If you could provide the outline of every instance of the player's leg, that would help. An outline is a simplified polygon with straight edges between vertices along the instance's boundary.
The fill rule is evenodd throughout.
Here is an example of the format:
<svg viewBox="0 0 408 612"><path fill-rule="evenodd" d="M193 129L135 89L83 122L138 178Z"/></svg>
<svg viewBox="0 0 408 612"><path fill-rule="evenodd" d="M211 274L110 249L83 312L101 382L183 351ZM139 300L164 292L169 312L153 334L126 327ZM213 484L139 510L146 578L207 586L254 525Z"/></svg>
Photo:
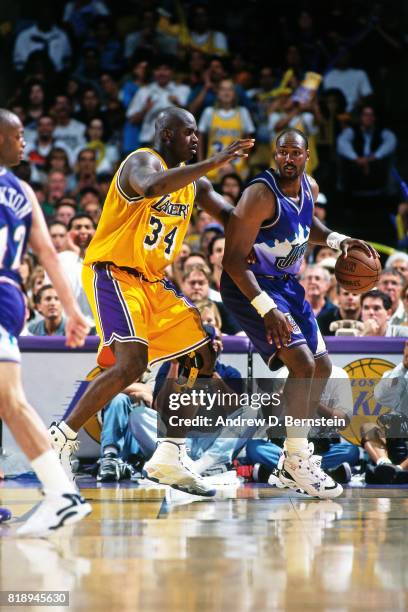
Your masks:
<svg viewBox="0 0 408 612"><path fill-rule="evenodd" d="M121 342L115 341L112 348L115 358L115 364L103 371L90 383L74 408L65 421L52 425L49 430L52 443L59 456L65 470L69 475L71 471L70 465L71 456L76 448L77 433L87 420L100 410L118 394L143 374L147 366L147 348L145 344L138 342Z"/></svg>
<svg viewBox="0 0 408 612"><path fill-rule="evenodd" d="M281 482L293 489L301 489L310 495L322 498L331 498L339 496L342 492L343 488L324 472L321 468L321 458L313 455L313 445L308 443L307 437L309 429L308 425L297 425L287 426L287 436L284 447L285 456L280 476ZM316 374L315 358L306 344L290 348L281 348L276 356L288 367L289 374L284 391L284 398L287 416L299 419L312 418L314 409L313 403L319 401L322 389L320 379L316 383L316 389L312 389ZM329 359L322 359L318 371L321 376L326 375L331 371Z"/></svg>
<svg viewBox="0 0 408 612"><path fill-rule="evenodd" d="M2 361L0 365L0 417L8 427L22 450L30 461L33 469L43 486L44 500L37 510L18 531L19 535L31 536L46 535L67 524L75 523L83 518L91 512L91 507L79 494L75 487L65 474L50 444L45 426L35 411L27 401L21 383L21 368L19 363L10 361Z"/></svg>

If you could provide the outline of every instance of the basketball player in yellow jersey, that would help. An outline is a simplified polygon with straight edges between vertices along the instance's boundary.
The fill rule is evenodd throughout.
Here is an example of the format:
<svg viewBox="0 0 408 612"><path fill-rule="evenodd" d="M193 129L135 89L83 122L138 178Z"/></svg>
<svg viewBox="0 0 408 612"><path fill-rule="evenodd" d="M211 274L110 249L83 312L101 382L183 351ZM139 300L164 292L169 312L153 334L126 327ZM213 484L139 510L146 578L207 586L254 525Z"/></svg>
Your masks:
<svg viewBox="0 0 408 612"><path fill-rule="evenodd" d="M164 276L164 270L176 257L184 239L195 202L221 222L226 223L232 208L212 187L205 174L237 158L246 156L254 141L250 139L238 141L212 157L199 163L185 165L197 152L198 139L195 119L188 111L173 107L161 112L156 122L154 149L139 149L129 155L120 167L110 186L98 227L85 255L83 275L84 288L93 311L100 340L98 363L105 370L92 381L68 417L50 428L51 439L65 467L69 469L69 457L77 445L75 441L80 428L115 396L138 378L146 369L148 365L194 353L201 377L212 376L215 358L208 338L202 327L199 312ZM175 432L169 427L166 433L178 435L162 442L145 468L148 478L200 495L212 495L216 492L207 488L202 479L185 465L185 444L179 436L180 428Z"/></svg>

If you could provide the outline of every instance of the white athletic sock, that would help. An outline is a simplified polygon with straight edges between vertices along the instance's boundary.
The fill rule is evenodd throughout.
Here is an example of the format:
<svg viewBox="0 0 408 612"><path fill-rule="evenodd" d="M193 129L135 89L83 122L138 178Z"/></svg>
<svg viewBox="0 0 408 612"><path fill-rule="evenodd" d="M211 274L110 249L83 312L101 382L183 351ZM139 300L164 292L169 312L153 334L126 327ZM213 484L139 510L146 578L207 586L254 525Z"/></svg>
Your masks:
<svg viewBox="0 0 408 612"><path fill-rule="evenodd" d="M55 452L51 449L50 449L31 461L31 465L36 475L43 485L45 490L49 493L78 493L74 483L69 480L62 467Z"/></svg>
<svg viewBox="0 0 408 612"><path fill-rule="evenodd" d="M289 455L301 453L308 452L308 441L307 436L309 431L309 427L287 427L287 437L285 441L285 449Z"/></svg>
<svg viewBox="0 0 408 612"><path fill-rule="evenodd" d="M63 421L61 421L58 425L58 426L68 439L74 440L76 439L78 434L73 430Z"/></svg>

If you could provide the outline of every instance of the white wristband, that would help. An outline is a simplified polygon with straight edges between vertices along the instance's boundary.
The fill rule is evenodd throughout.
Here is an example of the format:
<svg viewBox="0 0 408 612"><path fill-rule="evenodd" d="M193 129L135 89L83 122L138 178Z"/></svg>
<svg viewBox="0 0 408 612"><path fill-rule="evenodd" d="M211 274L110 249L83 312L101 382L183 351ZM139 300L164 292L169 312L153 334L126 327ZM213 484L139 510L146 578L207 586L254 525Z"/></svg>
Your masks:
<svg viewBox="0 0 408 612"><path fill-rule="evenodd" d="M341 234L337 232L331 232L327 237L326 242L329 247L333 249L338 250L340 249L341 242L346 239L350 238L349 236Z"/></svg>
<svg viewBox="0 0 408 612"><path fill-rule="evenodd" d="M256 309L260 316L264 317L266 313L273 309L277 308L277 306L273 299L264 291L263 291L258 295L251 301L251 305Z"/></svg>

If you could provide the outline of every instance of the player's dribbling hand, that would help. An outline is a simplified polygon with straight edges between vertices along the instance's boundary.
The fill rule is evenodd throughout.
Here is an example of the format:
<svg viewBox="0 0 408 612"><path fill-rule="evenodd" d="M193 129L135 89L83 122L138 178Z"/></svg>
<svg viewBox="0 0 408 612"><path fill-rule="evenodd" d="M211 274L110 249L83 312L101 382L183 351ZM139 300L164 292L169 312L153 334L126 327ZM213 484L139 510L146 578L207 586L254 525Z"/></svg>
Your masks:
<svg viewBox="0 0 408 612"><path fill-rule="evenodd" d="M355 247L360 248L366 252L369 257L378 258L380 257L378 252L369 244L364 241L359 239L347 238L341 242L340 247L342 253L346 258L349 249Z"/></svg>
<svg viewBox="0 0 408 612"><path fill-rule="evenodd" d="M220 152L215 154L211 159L214 161L217 166L222 166L237 158L247 158L249 153L245 152L253 147L255 143L255 139L249 138L235 141Z"/></svg>
<svg viewBox="0 0 408 612"><path fill-rule="evenodd" d="M71 348L75 348L83 346L85 340L90 328L85 318L80 311L74 311L69 315L67 319L65 328L66 334L66 345Z"/></svg>
<svg viewBox="0 0 408 612"><path fill-rule="evenodd" d="M283 313L276 308L274 308L264 315L264 321L266 332L267 340L270 344L274 343L278 349L288 345L291 339L292 328L289 322Z"/></svg>

